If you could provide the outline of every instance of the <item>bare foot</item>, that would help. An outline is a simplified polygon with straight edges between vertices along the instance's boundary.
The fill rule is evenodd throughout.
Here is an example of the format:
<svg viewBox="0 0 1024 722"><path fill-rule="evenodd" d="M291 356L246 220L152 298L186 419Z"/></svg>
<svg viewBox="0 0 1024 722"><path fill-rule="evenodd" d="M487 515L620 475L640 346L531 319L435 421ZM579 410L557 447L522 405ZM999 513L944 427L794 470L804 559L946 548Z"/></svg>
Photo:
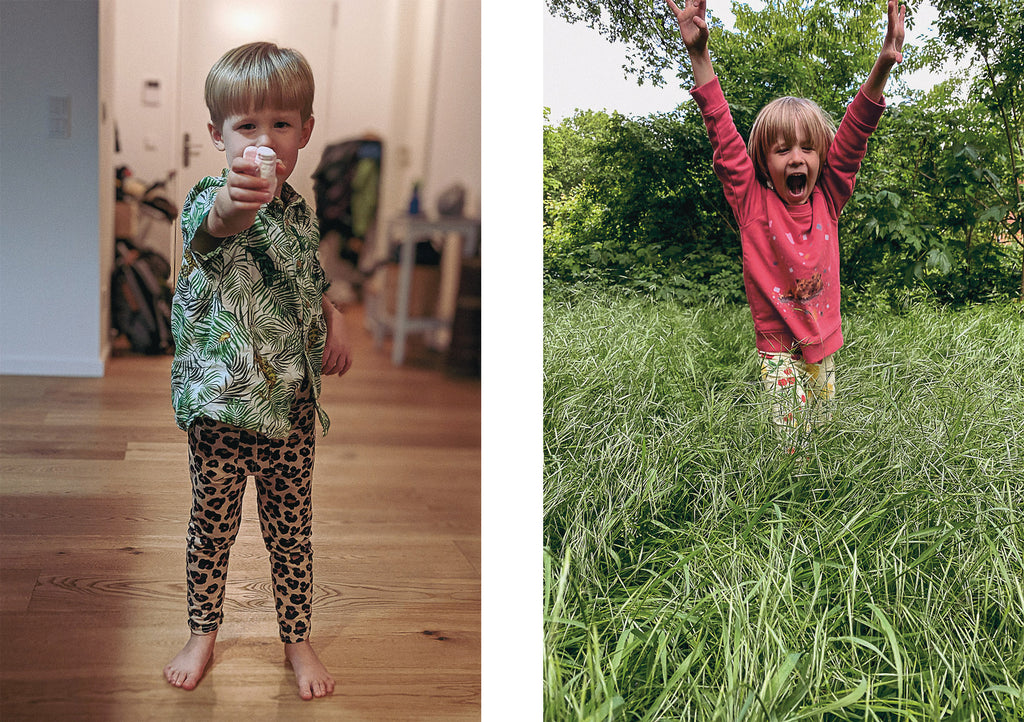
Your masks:
<svg viewBox="0 0 1024 722"><path fill-rule="evenodd" d="M212 657L217 634L216 631L210 634L202 635L193 633L183 649L178 653L164 669L165 678L171 685L187 690L193 690L202 678L209 662Z"/></svg>
<svg viewBox="0 0 1024 722"><path fill-rule="evenodd" d="M291 664L296 677L300 697L305 700L322 697L332 694L335 686L335 682L326 669L307 640L299 643L285 644L285 653L287 661Z"/></svg>

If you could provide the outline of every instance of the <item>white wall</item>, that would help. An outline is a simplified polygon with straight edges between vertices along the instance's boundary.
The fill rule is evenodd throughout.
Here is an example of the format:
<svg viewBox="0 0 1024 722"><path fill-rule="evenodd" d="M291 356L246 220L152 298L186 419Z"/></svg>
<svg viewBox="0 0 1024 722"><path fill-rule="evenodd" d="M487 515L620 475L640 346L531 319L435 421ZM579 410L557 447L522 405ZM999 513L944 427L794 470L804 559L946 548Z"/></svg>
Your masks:
<svg viewBox="0 0 1024 722"><path fill-rule="evenodd" d="M161 179L176 167L181 151L176 125L176 105L178 96L177 57L179 45L179 6L177 1L143 0L120 0L116 5L113 50L116 78L113 114L117 124L121 150L115 157L116 165L128 165L138 179L148 183ZM160 82L160 105L143 105L143 84L147 79Z"/></svg>
<svg viewBox="0 0 1024 722"><path fill-rule="evenodd" d="M454 183L460 183L467 188L466 215L479 215L481 179L481 12L479 0L445 0L442 7L439 55L433 124L427 175L426 200L430 209L436 208L436 197Z"/></svg>
<svg viewBox="0 0 1024 722"><path fill-rule="evenodd" d="M111 179L115 177L115 131L113 110L114 106L115 70L116 59L113 52L114 45L116 0L100 0L99 20L98 98L99 104L98 163L97 182L99 190L99 277L100 297L99 310L100 358L104 363L109 356L111 336L108 330L111 323L111 310L110 297L111 275L114 266L115 204L115 191L111 190Z"/></svg>
<svg viewBox="0 0 1024 722"><path fill-rule="evenodd" d="M420 184L422 207L427 212L435 212L437 197L451 185L461 183L467 190L466 214L479 214L481 179L481 0L397 0L398 14L394 21L393 73L390 116L386 125L382 210L383 218L405 211L414 182Z"/></svg>
<svg viewBox="0 0 1024 722"><path fill-rule="evenodd" d="M100 213L100 192L113 194L112 180L100 185L99 130L99 0L0 0L0 271L0 373L58 375L101 375L103 371L103 294L100 229L110 218ZM49 139L48 97L70 97L70 138Z"/></svg>
<svg viewBox="0 0 1024 722"><path fill-rule="evenodd" d="M327 116L322 125L318 119L314 140L320 145L313 152L320 154L325 146L372 132L378 135L386 134L390 118L393 89L391 80L395 63L395 46L398 38L395 20L398 13L398 3L394 0L342 0L339 4L336 36L333 51L333 71L329 78L318 78L318 95L324 95Z"/></svg>

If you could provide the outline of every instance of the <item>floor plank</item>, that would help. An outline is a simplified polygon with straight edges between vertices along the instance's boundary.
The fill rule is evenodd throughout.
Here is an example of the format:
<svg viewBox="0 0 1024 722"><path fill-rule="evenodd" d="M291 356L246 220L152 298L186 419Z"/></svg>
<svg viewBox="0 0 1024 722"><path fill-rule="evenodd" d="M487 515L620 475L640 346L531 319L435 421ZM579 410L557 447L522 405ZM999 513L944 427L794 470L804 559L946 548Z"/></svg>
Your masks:
<svg viewBox="0 0 1024 722"><path fill-rule="evenodd" d="M314 492L314 645L339 683L333 698L301 702L277 637L266 550L260 537L253 483L246 490L241 533L232 552L225 614L214 662L200 686L190 693L164 683L160 670L185 640L184 534L190 500L185 435L173 425L167 357L112 358L102 380L0 376L0 719L140 720L229 719L461 720L480 719L480 380L447 376L426 350L414 348L407 366L393 368L386 349L373 348L356 309L351 318L356 365L344 379L325 379L324 403L332 420L331 433L318 439Z"/></svg>

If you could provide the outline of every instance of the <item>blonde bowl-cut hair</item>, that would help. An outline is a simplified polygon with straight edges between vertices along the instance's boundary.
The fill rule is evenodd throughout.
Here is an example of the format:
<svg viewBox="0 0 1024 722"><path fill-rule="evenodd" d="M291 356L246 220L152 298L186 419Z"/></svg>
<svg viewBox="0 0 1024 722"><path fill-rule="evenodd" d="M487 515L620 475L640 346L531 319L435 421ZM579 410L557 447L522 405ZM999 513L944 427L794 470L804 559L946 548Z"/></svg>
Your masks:
<svg viewBox="0 0 1024 722"><path fill-rule="evenodd" d="M763 185L770 185L767 154L773 145L781 138L790 146L796 143L798 126L802 128L820 158L820 168L825 166L827 155L836 132L834 121L813 101L803 98L788 96L772 100L759 112L751 129L748 145L748 153L754 164L757 178Z"/></svg>
<svg viewBox="0 0 1024 722"><path fill-rule="evenodd" d="M303 122L311 118L314 93L314 81L311 69L304 56L297 50L279 47L270 42L254 42L234 48L223 55L210 70L205 83L205 101L211 116L211 122L220 129L225 118L231 115L242 114L267 107L299 111Z"/></svg>

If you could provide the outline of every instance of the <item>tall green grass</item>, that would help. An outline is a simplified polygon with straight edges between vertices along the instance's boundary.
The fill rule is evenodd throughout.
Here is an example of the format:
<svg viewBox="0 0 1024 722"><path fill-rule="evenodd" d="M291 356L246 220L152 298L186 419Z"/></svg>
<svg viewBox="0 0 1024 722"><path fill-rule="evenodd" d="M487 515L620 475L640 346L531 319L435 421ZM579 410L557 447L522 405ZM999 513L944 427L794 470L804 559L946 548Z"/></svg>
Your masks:
<svg viewBox="0 0 1024 722"><path fill-rule="evenodd" d="M989 306L953 311L918 303L892 312L848 313L843 323L847 343L838 355L838 400L834 422L795 454L787 454L772 434L758 390L749 311L744 307L690 309L591 290L557 289L545 302L545 712L547 720L1024 719L1024 323L1019 306Z"/></svg>

